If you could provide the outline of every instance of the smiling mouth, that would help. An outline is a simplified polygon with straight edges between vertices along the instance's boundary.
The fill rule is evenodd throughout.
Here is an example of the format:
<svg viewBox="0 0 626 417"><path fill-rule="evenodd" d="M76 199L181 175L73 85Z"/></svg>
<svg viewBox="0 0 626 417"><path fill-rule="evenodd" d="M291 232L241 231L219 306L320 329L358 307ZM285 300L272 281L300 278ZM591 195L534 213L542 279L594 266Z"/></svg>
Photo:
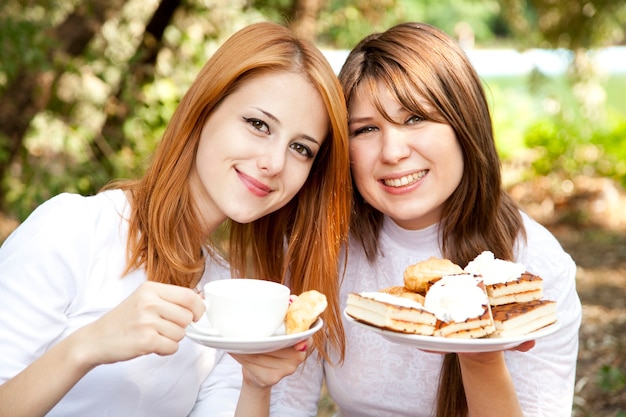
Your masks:
<svg viewBox="0 0 626 417"><path fill-rule="evenodd" d="M427 174L426 170L407 175L399 178L387 179L382 180L385 186L394 187L401 187L409 185L414 183L418 181L422 178Z"/></svg>
<svg viewBox="0 0 626 417"><path fill-rule="evenodd" d="M258 196L265 196L274 191L265 184L246 174L238 170L236 170L241 179L248 189L254 194Z"/></svg>

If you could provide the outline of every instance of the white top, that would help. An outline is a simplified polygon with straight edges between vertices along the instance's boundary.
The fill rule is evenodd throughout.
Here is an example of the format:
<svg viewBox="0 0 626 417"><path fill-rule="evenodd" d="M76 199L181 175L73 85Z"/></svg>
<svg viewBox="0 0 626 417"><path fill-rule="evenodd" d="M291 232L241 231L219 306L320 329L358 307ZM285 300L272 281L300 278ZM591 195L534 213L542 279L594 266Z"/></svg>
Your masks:
<svg viewBox="0 0 626 417"><path fill-rule="evenodd" d="M147 279L143 269L121 278L125 265L128 224L125 218L130 207L122 190L113 190L90 197L68 194L62 194L41 205L6 241L0 250L0 384L13 377L52 346L80 327L97 319L117 305ZM167 356L151 354L127 361L97 367L83 377L47 416L76 417L94 416L155 417L232 415L238 397L241 380L241 373L212 371L217 361L233 361L229 356L184 338L175 354ZM218 414L212 408L218 403L224 414ZM202 282L208 279L206 272Z"/></svg>
<svg viewBox="0 0 626 417"><path fill-rule="evenodd" d="M337 406L341 417L430 417L433 409L443 355L425 352L389 341L375 333L343 321L348 339L344 364L334 367L327 363L320 367L316 355L310 357L302 371L282 380L273 390L272 403L272 416L316 416L321 384L324 376L330 394ZM575 289L575 264L569 255L565 253L555 238L543 227L523 214L528 239L527 244L516 251L516 261L525 265L529 271L544 278L544 298L557 301L558 315L562 327L553 335L537 340L535 347L526 353L511 351L505 352L506 361L514 382L525 417L571 417L578 346L578 331L581 320L581 305ZM406 267L431 256L442 257L437 245L437 226L415 231L403 230L387 217L379 238L383 255L374 265L369 264L359 244L350 246L346 275L342 284L340 299L344 310L348 292L374 291L387 287L403 284L403 273Z"/></svg>

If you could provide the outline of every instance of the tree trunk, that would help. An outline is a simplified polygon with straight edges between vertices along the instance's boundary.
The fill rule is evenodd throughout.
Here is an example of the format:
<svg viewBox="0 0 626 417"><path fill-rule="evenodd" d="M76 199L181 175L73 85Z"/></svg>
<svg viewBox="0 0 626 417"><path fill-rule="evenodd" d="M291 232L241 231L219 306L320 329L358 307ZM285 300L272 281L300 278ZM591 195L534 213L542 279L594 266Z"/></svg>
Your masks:
<svg viewBox="0 0 626 417"><path fill-rule="evenodd" d="M122 80L115 95L109 98L109 102L106 107L107 111L107 117L100 134L95 137L91 145L94 158L98 163L104 167L110 176L114 175L115 168L110 158L125 145L126 139L123 132L123 124L130 111L132 106L125 102L123 96L128 95L133 95L133 91L140 91L142 86L153 80L154 66L157 55L162 45L162 40L165 29L171 22L176 9L181 5L181 0L162 0L146 27L143 38L134 55L130 60L131 64L128 69L126 78Z"/></svg>
<svg viewBox="0 0 626 417"><path fill-rule="evenodd" d="M298 36L311 41L314 41L317 34L317 20L319 13L325 2L325 0L295 0L293 4L292 17L290 27Z"/></svg>
<svg viewBox="0 0 626 417"><path fill-rule="evenodd" d="M8 172L9 167L23 147L24 136L32 120L36 114L46 108L52 93L52 87L61 74L59 70L54 69L49 71L33 71L23 68L7 88L5 93L0 97L0 155L4 154L0 160L0 176L4 177ZM59 45L57 49L49 51L49 60L52 68L57 57L65 55L73 57L78 56L83 53L89 43L105 21L124 4L124 0L85 0L68 16L66 20L53 30L50 36ZM4 191L0 195L0 210L4 205Z"/></svg>

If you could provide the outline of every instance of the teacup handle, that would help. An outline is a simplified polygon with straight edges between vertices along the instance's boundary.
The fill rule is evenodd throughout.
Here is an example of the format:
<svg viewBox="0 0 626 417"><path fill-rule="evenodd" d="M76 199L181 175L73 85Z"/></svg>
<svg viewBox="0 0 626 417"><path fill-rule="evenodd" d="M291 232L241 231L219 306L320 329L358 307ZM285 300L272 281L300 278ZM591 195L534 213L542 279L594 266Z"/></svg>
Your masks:
<svg viewBox="0 0 626 417"><path fill-rule="evenodd" d="M197 332L204 334L211 335L219 335L219 334L215 328L200 325L196 322L192 321L188 326ZM204 302L206 310L210 309L209 308L209 301L204 298L201 300ZM204 314L206 318L206 311Z"/></svg>

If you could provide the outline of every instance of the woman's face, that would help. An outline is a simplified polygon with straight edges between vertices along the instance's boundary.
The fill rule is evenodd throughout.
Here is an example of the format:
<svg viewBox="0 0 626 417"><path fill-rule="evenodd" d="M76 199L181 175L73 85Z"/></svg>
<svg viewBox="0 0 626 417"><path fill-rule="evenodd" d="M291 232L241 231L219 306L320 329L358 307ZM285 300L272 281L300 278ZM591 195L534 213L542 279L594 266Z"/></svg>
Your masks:
<svg viewBox="0 0 626 417"><path fill-rule="evenodd" d="M403 108L383 83L377 83L380 100L385 110L396 123L390 123L378 111L375 105L358 88L349 108L350 152L354 181L359 191L368 204L392 218L402 228L414 230L421 229L438 222L441 217L443 204L459 185L464 167L462 151L452 128L446 124L425 121Z"/></svg>
<svg viewBox="0 0 626 417"><path fill-rule="evenodd" d="M292 199L304 184L329 129L328 115L320 94L302 75L285 72L276 72L259 75L245 81L216 107L206 122L202 130L194 168L191 176L192 192L204 218L207 234L228 217L239 223L251 222L282 207Z"/></svg>

